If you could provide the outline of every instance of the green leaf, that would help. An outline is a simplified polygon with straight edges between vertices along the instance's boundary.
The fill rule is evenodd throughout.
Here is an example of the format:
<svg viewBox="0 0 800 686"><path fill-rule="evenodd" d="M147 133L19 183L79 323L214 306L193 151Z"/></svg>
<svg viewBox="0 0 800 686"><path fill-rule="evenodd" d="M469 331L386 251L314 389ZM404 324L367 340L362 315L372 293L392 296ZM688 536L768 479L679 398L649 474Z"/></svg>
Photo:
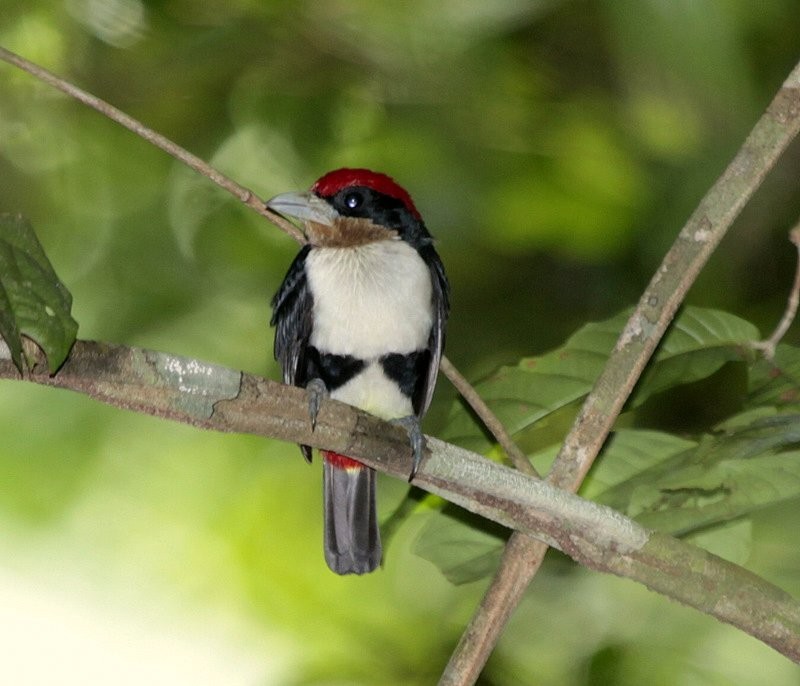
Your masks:
<svg viewBox="0 0 800 686"><path fill-rule="evenodd" d="M71 295L59 280L29 223L22 216L0 215L0 333L10 352L11 357L18 369L22 371L23 358L22 335L32 339L46 354L50 372L55 373L65 359L76 337L78 326L70 314L72 300Z"/></svg>
<svg viewBox="0 0 800 686"><path fill-rule="evenodd" d="M800 496L800 414L767 414L749 409L739 418L730 419L725 425L733 428L719 435L707 435L693 448L677 452L599 494L597 500L634 518L645 526L674 534L684 534L744 516L758 509Z"/></svg>
<svg viewBox="0 0 800 686"><path fill-rule="evenodd" d="M433 512L426 515L427 521L423 526L413 546L414 553L434 564L451 583L458 585L472 582L484 578L494 572L499 562L508 533L506 529L448 504L442 512Z"/></svg>
<svg viewBox="0 0 800 686"><path fill-rule="evenodd" d="M683 453L697 446L696 442L662 432L636 429L623 429L615 432L609 440L602 454L595 463L581 489L581 496L591 499L601 498L603 494L667 460Z"/></svg>
<svg viewBox="0 0 800 686"><path fill-rule="evenodd" d="M581 401L590 390L601 372L630 312L625 312L603 322L588 324L575 333L562 347L539 357L522 359L516 366L504 366L476 385L477 391L505 425L529 451L536 451L561 439ZM629 406L636 407L654 394L675 386L693 382L708 377L729 361L753 358L748 343L759 339L759 332L752 324L733 315L714 310L689 307L684 310L670 328L639 384ZM477 452L487 454L493 443L469 411L460 403L455 403L442 437Z"/></svg>
<svg viewBox="0 0 800 686"><path fill-rule="evenodd" d="M590 324L577 331L563 346L538 358L525 358L516 365L503 367L475 387L539 468L546 468L579 406L601 372L629 316L627 311L603 322ZM686 509L686 497L665 503L661 484L675 478L675 472L691 464L698 443L662 432L623 428L617 430L587 479L582 493L632 515L652 516L647 508L654 507L660 519L649 524L667 531L692 531L712 523L727 521L752 508L754 502L730 501L722 509L696 512ZM709 377L729 361L754 359L749 344L761 337L753 325L733 315L714 310L687 307L670 328L627 406L635 408L657 393ZM438 566L452 583L466 583L494 571L504 540L495 532L476 529L475 523L434 515L421 533L416 552ZM455 404L442 437L484 454L491 454L494 444L464 405ZM717 486L711 486L709 498L719 500Z"/></svg>
<svg viewBox="0 0 800 686"><path fill-rule="evenodd" d="M704 379L718 370L727 362L737 360L753 361L755 357L750 344L760 339L760 332L753 324L734 315L717 310L687 306L680 314L665 336L652 362L646 369L632 397L633 405L638 405L649 397L666 389Z"/></svg>
<svg viewBox="0 0 800 686"><path fill-rule="evenodd" d="M746 563L752 551L753 535L753 522L748 519L736 519L738 520L721 524L709 529L704 529L686 536L685 540L733 563L742 565Z"/></svg>
<svg viewBox="0 0 800 686"><path fill-rule="evenodd" d="M760 406L768 405L782 408L800 407L800 349L788 345L782 344L777 347L774 358L770 361L760 357L751 369L749 381L747 401L749 405Z"/></svg>
<svg viewBox="0 0 800 686"><path fill-rule="evenodd" d="M480 579L494 572L499 561L508 532L500 527L488 527L478 518L473 518L449 504L442 513L431 513L414 547L415 553L435 564L452 584L464 584ZM626 429L615 434L587 480L582 495L589 498L610 490L648 467L694 447L696 443L660 432Z"/></svg>

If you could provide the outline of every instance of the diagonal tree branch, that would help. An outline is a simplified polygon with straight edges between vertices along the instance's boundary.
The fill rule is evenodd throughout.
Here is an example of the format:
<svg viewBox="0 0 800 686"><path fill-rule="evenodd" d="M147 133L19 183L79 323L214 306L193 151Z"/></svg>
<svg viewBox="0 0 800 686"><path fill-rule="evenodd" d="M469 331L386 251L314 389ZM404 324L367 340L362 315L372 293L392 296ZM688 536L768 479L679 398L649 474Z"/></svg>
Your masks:
<svg viewBox="0 0 800 686"><path fill-rule="evenodd" d="M0 46L0 59L17 67L101 113L167 153L209 179L265 218L299 242L304 244L305 238L299 229L279 215L267 208L254 192L242 186L221 173L201 159L109 103L81 89L40 66Z"/></svg>
<svg viewBox="0 0 800 686"><path fill-rule="evenodd" d="M617 512L437 439L428 438L428 450L414 483L473 512L556 547L586 567L632 579L660 593L742 629L792 659L800 663L800 603L765 580L740 567L669 536L650 531ZM307 418L307 395L303 390L205 362L158 352L104 343L78 340L59 373L49 376L43 359L21 377L6 350L0 345L0 379L22 380L80 392L107 404L212 430L252 434L302 443L351 455L374 468L405 480L412 460L405 430L332 399L323 402L314 432Z"/></svg>
<svg viewBox="0 0 800 686"><path fill-rule="evenodd" d="M585 402L562 446L547 480L560 488L576 492L603 445L620 411L698 274L736 217L800 129L800 68L797 64L730 164L706 195L680 232L677 240L665 256L625 327L605 368ZM460 641L439 683L448 686L465 686L475 682L507 622L539 568L547 548L543 543L513 533L508 543L496 575Z"/></svg>
<svg viewBox="0 0 800 686"><path fill-rule="evenodd" d="M447 358L443 356L441 361L440 368L463 398L467 402L505 451L515 468L526 474L539 478L538 474L525 453L518 447L505 427L474 388Z"/></svg>

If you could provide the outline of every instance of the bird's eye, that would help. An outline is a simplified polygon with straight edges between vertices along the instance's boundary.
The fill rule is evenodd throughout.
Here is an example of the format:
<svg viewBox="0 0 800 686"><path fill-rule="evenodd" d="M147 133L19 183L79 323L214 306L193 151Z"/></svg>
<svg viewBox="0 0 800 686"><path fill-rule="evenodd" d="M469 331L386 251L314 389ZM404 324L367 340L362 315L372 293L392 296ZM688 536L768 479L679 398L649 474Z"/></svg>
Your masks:
<svg viewBox="0 0 800 686"><path fill-rule="evenodd" d="M356 209L362 205L363 201L363 197L361 193L355 192L349 192L344 198L344 202L346 206L350 209Z"/></svg>

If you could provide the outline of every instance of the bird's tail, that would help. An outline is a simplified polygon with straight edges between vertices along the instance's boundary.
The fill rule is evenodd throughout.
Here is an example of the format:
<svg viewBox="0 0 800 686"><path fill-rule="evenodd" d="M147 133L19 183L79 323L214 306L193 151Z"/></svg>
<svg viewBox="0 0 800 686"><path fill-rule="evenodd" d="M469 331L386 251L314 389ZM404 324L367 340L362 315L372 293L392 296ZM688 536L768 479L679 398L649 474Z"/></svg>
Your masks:
<svg viewBox="0 0 800 686"><path fill-rule="evenodd" d="M376 472L356 461L336 453L323 451L324 551L326 561L331 570L339 574L363 574L375 570L381 561L382 551L375 502Z"/></svg>

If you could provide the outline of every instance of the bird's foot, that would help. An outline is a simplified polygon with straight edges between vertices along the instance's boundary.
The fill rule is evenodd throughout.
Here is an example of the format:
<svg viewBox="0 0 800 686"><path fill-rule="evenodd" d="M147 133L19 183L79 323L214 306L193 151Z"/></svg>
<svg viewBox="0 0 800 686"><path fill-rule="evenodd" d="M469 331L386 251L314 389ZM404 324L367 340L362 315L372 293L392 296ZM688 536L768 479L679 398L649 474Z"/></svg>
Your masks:
<svg viewBox="0 0 800 686"><path fill-rule="evenodd" d="M412 460L412 469L407 481L411 482L415 477L423 456L426 445L425 438L422 432L419 418L415 414L391 420L392 423L402 426L407 431L413 455Z"/></svg>
<svg viewBox="0 0 800 686"><path fill-rule="evenodd" d="M324 382L319 378L314 378L308 382L305 388L308 395L308 402L309 416L311 423L312 431L315 429L317 417L321 407L322 401L328 397L328 391Z"/></svg>

